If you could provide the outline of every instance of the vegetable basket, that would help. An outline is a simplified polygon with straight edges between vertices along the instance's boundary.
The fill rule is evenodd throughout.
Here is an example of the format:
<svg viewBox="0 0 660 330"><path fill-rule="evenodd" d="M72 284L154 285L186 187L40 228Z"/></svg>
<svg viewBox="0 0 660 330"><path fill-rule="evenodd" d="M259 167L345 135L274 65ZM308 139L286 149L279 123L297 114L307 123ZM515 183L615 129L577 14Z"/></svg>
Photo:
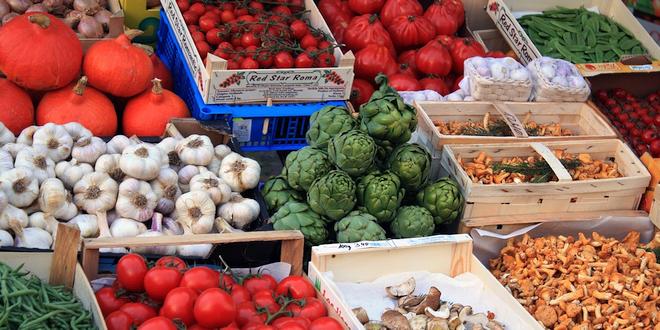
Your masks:
<svg viewBox="0 0 660 330"><path fill-rule="evenodd" d="M559 102L583 102L587 100L591 92L589 87L586 83L580 88L572 88L551 83L541 72L541 61L533 61L527 66L535 83L534 90L534 97L535 101L545 102L550 102L554 101ZM575 74L579 75L576 69Z"/></svg>
<svg viewBox="0 0 660 330"><path fill-rule="evenodd" d="M469 77L469 85L470 93L476 100L493 101L513 101L524 102L529 100L533 86L531 80L514 80L509 78L502 80L496 80L492 78L484 77L478 74L474 66L470 65L465 65L465 76Z"/></svg>

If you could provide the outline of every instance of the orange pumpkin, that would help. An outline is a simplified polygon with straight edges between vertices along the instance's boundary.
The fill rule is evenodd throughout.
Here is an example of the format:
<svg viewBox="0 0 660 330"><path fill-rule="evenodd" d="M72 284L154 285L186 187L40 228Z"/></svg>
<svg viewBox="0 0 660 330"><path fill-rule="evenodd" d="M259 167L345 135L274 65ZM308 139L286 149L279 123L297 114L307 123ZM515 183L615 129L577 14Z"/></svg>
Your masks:
<svg viewBox="0 0 660 330"><path fill-rule="evenodd" d="M152 82L153 86L151 90L146 91L130 100L126 105L122 122L124 134L128 136L134 135L141 136L161 136L165 129L167 122L172 118L190 117L189 111L183 100L173 93L162 88L160 79L155 78Z"/></svg>
<svg viewBox="0 0 660 330"><path fill-rule="evenodd" d="M116 133L118 121L114 107L111 101L102 93L95 89L90 87L86 87L87 81L87 77L83 76L75 85L73 84L59 90L47 93L42 99L37 108L37 125L43 125L49 122L60 124L64 124L70 122L78 122L88 129L96 136L111 136Z"/></svg>
<svg viewBox="0 0 660 330"><path fill-rule="evenodd" d="M155 53L150 55L154 70L154 78L160 79L162 84L163 88L170 90L173 90L173 79L171 73L167 67L163 63Z"/></svg>
<svg viewBox="0 0 660 330"><path fill-rule="evenodd" d="M34 124L34 110L32 102L29 95L22 89L10 81L9 80L0 78L0 121L17 136L23 129Z"/></svg>

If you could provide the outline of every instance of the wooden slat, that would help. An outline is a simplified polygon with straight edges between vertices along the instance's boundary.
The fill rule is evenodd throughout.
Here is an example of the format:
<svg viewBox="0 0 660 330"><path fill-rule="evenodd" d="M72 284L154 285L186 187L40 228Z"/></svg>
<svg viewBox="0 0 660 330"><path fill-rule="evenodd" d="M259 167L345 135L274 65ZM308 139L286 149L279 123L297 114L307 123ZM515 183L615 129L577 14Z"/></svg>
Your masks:
<svg viewBox="0 0 660 330"><path fill-rule="evenodd" d="M280 259L283 262L290 263L288 264L292 265L291 273L295 275L300 275L303 271L302 267L303 267L301 260L303 260L304 244L304 239L289 239L287 240L282 240L281 246Z"/></svg>
<svg viewBox="0 0 660 330"><path fill-rule="evenodd" d="M654 196L652 206L649 215L650 218L656 227L656 231L660 230L660 184L658 184L655 188Z"/></svg>
<svg viewBox="0 0 660 330"><path fill-rule="evenodd" d="M74 281L77 262L77 252L80 245L80 232L78 228L60 223L57 228L57 236L54 245L53 263L57 267L52 267L50 271L49 283L52 285L63 285L69 289L73 288Z"/></svg>
<svg viewBox="0 0 660 330"><path fill-rule="evenodd" d="M462 220L463 225L470 228L475 227L494 225L498 225L519 224L524 223L528 224L540 222L578 221L599 219L605 216L626 217L630 217L647 216L646 212L639 210L616 210L614 211L602 211L582 212L560 213L537 214L525 215L506 215L486 217L467 218Z"/></svg>

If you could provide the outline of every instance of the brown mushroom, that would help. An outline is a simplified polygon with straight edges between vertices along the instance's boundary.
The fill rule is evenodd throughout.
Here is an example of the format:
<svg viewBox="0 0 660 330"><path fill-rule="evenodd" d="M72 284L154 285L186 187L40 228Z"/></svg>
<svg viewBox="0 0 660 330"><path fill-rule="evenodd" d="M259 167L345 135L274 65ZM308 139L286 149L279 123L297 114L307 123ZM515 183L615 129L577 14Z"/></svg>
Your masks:
<svg viewBox="0 0 660 330"><path fill-rule="evenodd" d="M364 325L365 329L366 330L386 330L386 328L380 323L375 321L371 321Z"/></svg>
<svg viewBox="0 0 660 330"><path fill-rule="evenodd" d="M431 318L427 324L427 330L449 330L449 324L447 319L437 318Z"/></svg>
<svg viewBox="0 0 660 330"><path fill-rule="evenodd" d="M390 330L412 330L410 324L408 320L404 315L397 311L393 310L387 310L382 314L381 318L383 326Z"/></svg>
<svg viewBox="0 0 660 330"><path fill-rule="evenodd" d="M364 325L370 321L367 311L363 308L362 307L359 307L352 309L352 311L355 315L360 323Z"/></svg>
<svg viewBox="0 0 660 330"><path fill-rule="evenodd" d="M409 320L409 324L410 324L412 330L427 330L428 318L426 315L415 315Z"/></svg>
<svg viewBox="0 0 660 330"><path fill-rule="evenodd" d="M426 295L425 295L423 300L416 306L409 311L411 311L417 314L424 314L426 308L429 307L434 310L438 309L440 305L440 301L441 293L436 287L431 287Z"/></svg>
<svg viewBox="0 0 660 330"><path fill-rule="evenodd" d="M403 283L393 286L389 286L384 289L390 298L396 299L400 297L408 296L414 292L416 284L415 279L411 277Z"/></svg>
<svg viewBox="0 0 660 330"><path fill-rule="evenodd" d="M425 296L426 295L407 295L409 296L402 297L398 299L398 307L408 310L408 309L418 305L424 300Z"/></svg>

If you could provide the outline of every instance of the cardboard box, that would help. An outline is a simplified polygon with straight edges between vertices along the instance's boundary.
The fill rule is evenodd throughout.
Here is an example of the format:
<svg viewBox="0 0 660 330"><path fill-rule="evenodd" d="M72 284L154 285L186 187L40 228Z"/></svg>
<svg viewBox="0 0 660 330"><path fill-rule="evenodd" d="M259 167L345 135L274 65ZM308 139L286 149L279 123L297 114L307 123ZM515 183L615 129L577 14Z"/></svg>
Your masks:
<svg viewBox="0 0 660 330"><path fill-rule="evenodd" d="M157 39L157 33L160 21L159 16L161 7L160 6L148 9L146 0L119 0L125 17L125 24L128 28L137 29L144 31L144 34L133 39L133 42L155 46Z"/></svg>
<svg viewBox="0 0 660 330"><path fill-rule="evenodd" d="M119 4L119 0L108 0L108 10L114 14L110 17L109 26L109 31L107 35L102 38L90 38L78 37L82 44L83 52L90 48L95 42L102 40L115 38L124 32L124 14Z"/></svg>
<svg viewBox="0 0 660 330"><path fill-rule="evenodd" d="M206 66L202 60L195 48L194 43L181 14L174 0L162 0L163 8L175 34L176 38L184 53L186 62L205 104L248 103L264 102L269 100L276 101L296 102L338 100L349 100L354 73L353 66L355 59L351 51L343 55L339 49L335 49L336 67L324 68L294 69L227 70L227 61L212 54L207 55ZM313 0L305 0L305 5L308 12L307 17L313 26L331 35L330 31L317 8ZM343 83L335 83L325 78L333 73L340 77ZM220 85L230 78L239 78L238 81L226 87Z"/></svg>
<svg viewBox="0 0 660 330"><path fill-rule="evenodd" d="M514 12L522 11L529 12L538 12L560 6L569 8L590 7L597 7L600 13L607 16L618 23L623 27L631 31L648 51L650 56L655 60L649 61L648 59L632 58L624 62L593 63L575 64L584 76L592 76L605 73L650 72L660 71L660 48L632 14L620 0L582 0L578 1L570 0L536 1L514 0L488 0L487 11L497 27L516 53L521 62L526 64L542 55L527 35L514 16Z"/></svg>

